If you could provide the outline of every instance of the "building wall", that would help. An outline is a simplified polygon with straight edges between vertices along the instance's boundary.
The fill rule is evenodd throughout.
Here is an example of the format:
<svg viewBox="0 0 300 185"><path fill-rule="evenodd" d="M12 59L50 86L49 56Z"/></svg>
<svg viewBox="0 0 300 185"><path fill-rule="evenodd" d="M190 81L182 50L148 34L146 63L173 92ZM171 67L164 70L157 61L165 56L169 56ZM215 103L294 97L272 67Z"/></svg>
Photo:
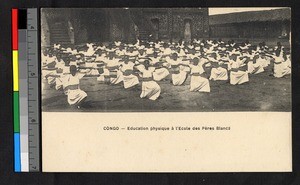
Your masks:
<svg viewBox="0 0 300 185"><path fill-rule="evenodd" d="M74 31L75 43L78 44L89 42L102 42L108 40L109 40L110 28L109 22L107 18L107 15L104 9L99 11L100 10L94 9L73 9L72 11L72 15L69 17L70 21L74 27Z"/></svg>
<svg viewBox="0 0 300 185"><path fill-rule="evenodd" d="M148 32L145 34L153 34L153 32L158 32L157 34L159 39L180 39L184 37L184 22L189 19L191 23L191 38L205 38L209 37L208 10L207 8L173 8L131 9L116 8L108 9L102 8L104 9L45 9L45 17L49 25L59 22L66 26L67 31L72 24L74 35L74 40L75 44L82 44L88 42L103 42L119 40L124 41L134 41L137 37L136 27L141 31ZM152 22L153 19L158 20L158 29L156 30ZM43 30L48 30L51 34L51 26L48 27ZM45 43L48 42L47 36L44 37ZM48 38L51 39L51 35Z"/></svg>
<svg viewBox="0 0 300 185"><path fill-rule="evenodd" d="M233 24L215 25L211 25L210 28L210 37L215 38L251 38L277 38L283 34L284 32L289 33L290 31L290 22L288 21L270 21L268 22L257 22L237 23Z"/></svg>
<svg viewBox="0 0 300 185"><path fill-rule="evenodd" d="M130 11L127 9L108 9L110 10L105 10L108 12L107 17L108 15L107 19L109 23L110 27L109 30L109 36L110 34L108 41L115 41L115 40L119 41L123 41L127 42L130 41L135 40L134 25L134 23L132 19L131 18Z"/></svg>
<svg viewBox="0 0 300 185"><path fill-rule="evenodd" d="M144 11L144 15L145 17L148 21L150 23L153 21L151 20L157 19L158 21L159 28L158 35L159 39L164 39L169 38L168 18L168 14L167 10L162 11L148 10L149 11ZM150 25L153 26L155 25Z"/></svg>
<svg viewBox="0 0 300 185"><path fill-rule="evenodd" d="M192 38L199 38L206 37L205 32L204 32L206 28L205 27L205 20L203 12L175 12L173 15L173 33L176 38L180 38L183 37L185 29L185 21L189 20L191 23L191 28Z"/></svg>
<svg viewBox="0 0 300 185"><path fill-rule="evenodd" d="M150 22L154 19L158 19L159 23L159 38L162 39L171 39L169 38L178 39L183 38L184 36L185 21L188 20L191 22L191 28L192 38L208 38L209 36L208 8L183 8L177 9L179 8L173 9L149 9L144 11L144 15Z"/></svg>

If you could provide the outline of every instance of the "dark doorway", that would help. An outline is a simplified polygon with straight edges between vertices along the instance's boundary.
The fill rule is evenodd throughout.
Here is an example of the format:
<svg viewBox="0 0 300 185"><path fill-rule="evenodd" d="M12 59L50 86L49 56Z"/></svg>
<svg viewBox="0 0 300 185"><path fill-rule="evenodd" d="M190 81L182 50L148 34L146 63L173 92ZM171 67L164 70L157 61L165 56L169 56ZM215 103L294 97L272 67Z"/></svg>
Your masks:
<svg viewBox="0 0 300 185"><path fill-rule="evenodd" d="M183 38L184 36L184 41L189 43L191 42L192 32L192 23L190 19L185 19L184 22L184 33Z"/></svg>
<svg viewBox="0 0 300 185"><path fill-rule="evenodd" d="M157 18L153 18L155 19L151 19L151 22L153 26L155 33L154 34L154 38L155 40L159 40L159 19Z"/></svg>

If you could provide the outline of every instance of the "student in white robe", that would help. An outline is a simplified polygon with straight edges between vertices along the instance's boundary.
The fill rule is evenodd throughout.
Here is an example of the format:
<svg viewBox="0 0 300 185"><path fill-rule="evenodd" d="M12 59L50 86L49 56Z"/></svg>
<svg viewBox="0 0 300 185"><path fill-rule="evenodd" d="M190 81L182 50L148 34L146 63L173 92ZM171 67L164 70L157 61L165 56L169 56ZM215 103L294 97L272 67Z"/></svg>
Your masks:
<svg viewBox="0 0 300 185"><path fill-rule="evenodd" d="M126 51L121 47L119 48L115 51L115 52L117 56L117 58L119 58L123 57L124 54L125 56Z"/></svg>
<svg viewBox="0 0 300 185"><path fill-rule="evenodd" d="M135 50L134 47L129 47L127 50L127 52L125 54L131 57L138 57L139 55L139 51Z"/></svg>
<svg viewBox="0 0 300 185"><path fill-rule="evenodd" d="M187 73L187 74L190 73L190 60L192 59L182 59L181 61L180 59L179 67L180 71L183 71Z"/></svg>
<svg viewBox="0 0 300 185"><path fill-rule="evenodd" d="M290 68L291 68L291 55L286 55L286 60L285 58L286 66Z"/></svg>
<svg viewBox="0 0 300 185"><path fill-rule="evenodd" d="M157 52L155 52L154 51L153 56L149 57L150 59L150 65L154 65L159 62L161 61L161 57L159 57Z"/></svg>
<svg viewBox="0 0 300 185"><path fill-rule="evenodd" d="M82 53L86 56L90 56L94 55L95 51L92 43L88 43L86 44L88 48L86 51L85 51Z"/></svg>
<svg viewBox="0 0 300 185"><path fill-rule="evenodd" d="M193 92L210 92L210 87L209 80L205 77L204 73L206 72L197 64L199 64L199 60L198 58L194 58L192 59L192 63L190 66L191 70L190 75L191 73L190 91Z"/></svg>
<svg viewBox="0 0 300 185"><path fill-rule="evenodd" d="M264 68L265 64L263 60L259 60L259 56L255 56L255 57L252 58L254 59L250 59L250 60L247 65L248 65L248 73L251 74L258 74L264 72Z"/></svg>
<svg viewBox="0 0 300 185"><path fill-rule="evenodd" d="M161 58L160 61L159 61L152 65L156 68L154 72L153 73L153 79L156 81L160 81L166 78L170 73L168 69L167 68L167 64L165 60L166 59Z"/></svg>
<svg viewBox="0 0 300 185"><path fill-rule="evenodd" d="M249 78L247 70L244 66L240 66L240 62L237 62L237 57L235 54L232 59L229 62L229 66L228 66L230 70L230 84L234 85L241 84L245 83L249 81Z"/></svg>
<svg viewBox="0 0 300 185"><path fill-rule="evenodd" d="M62 59L60 53L59 55L58 53L57 58L55 69L56 67L56 73L57 77L55 79L55 88L56 90L60 90L63 89L63 84L62 80L63 72L65 67L65 63Z"/></svg>
<svg viewBox="0 0 300 185"><path fill-rule="evenodd" d="M143 82L142 83L142 91L140 95L140 98L147 98L151 100L155 100L160 96L161 90L160 86L153 80L153 73L155 70L156 69L152 67L151 69L150 64L150 63L147 59L144 63L144 68L141 70Z"/></svg>
<svg viewBox="0 0 300 185"><path fill-rule="evenodd" d="M66 64L61 68L63 69L59 69L59 67L56 72L56 90L63 90L65 89L65 85L63 81L65 76L65 75L70 74L70 58L66 58L64 63ZM66 92L65 93L66 95Z"/></svg>
<svg viewBox="0 0 300 185"><path fill-rule="evenodd" d="M283 56L284 46L281 45L281 42L277 42L277 45L274 49L274 50L276 53L279 52L280 56Z"/></svg>
<svg viewBox="0 0 300 185"><path fill-rule="evenodd" d="M138 56L134 56L134 57L139 58L146 58L147 56L147 55L144 49L139 49L138 52L139 52ZM127 56L128 56L128 55L127 54Z"/></svg>
<svg viewBox="0 0 300 185"><path fill-rule="evenodd" d="M184 50L185 49L181 48L181 45L178 50L178 56L181 58L183 58L187 56L187 55Z"/></svg>
<svg viewBox="0 0 300 185"><path fill-rule="evenodd" d="M183 70L180 69L180 63L181 63L178 57L177 53L173 53L171 58L167 61L171 67L170 71L172 75L172 84L176 86L182 85L186 80L187 76L187 72Z"/></svg>
<svg viewBox="0 0 300 185"><path fill-rule="evenodd" d="M104 62L106 64L103 75L104 75L105 81L107 83L114 84L114 85L118 84L123 81L123 74L119 69L119 64L118 59L114 58L114 54L113 52L109 52L109 56L108 57Z"/></svg>
<svg viewBox="0 0 300 185"><path fill-rule="evenodd" d="M289 67L287 61L286 63L284 58L286 57L285 54L280 54L280 52L281 51L277 50L274 57L274 75L276 78L280 78L285 76L289 74L291 74L291 67Z"/></svg>
<svg viewBox="0 0 300 185"><path fill-rule="evenodd" d="M145 52L147 56L149 56L153 55L155 51L154 48L148 47L150 48L147 48Z"/></svg>
<svg viewBox="0 0 300 185"><path fill-rule="evenodd" d="M261 63L264 68L268 67L270 64L270 59L269 59L265 56L264 56L263 52L259 52L258 54L258 58L257 59L256 58L257 62Z"/></svg>
<svg viewBox="0 0 300 185"><path fill-rule="evenodd" d="M139 84L139 81L137 76L133 74L134 70L134 68L135 64L133 62L129 61L129 57L127 55L125 58L124 56L124 61L121 65L121 71L123 74L123 80L124 88L127 89L135 86Z"/></svg>
<svg viewBox="0 0 300 185"><path fill-rule="evenodd" d="M86 69L87 73L85 74L88 76L98 76L99 74L97 64L98 64L98 60L96 61L97 56L90 56L85 58L80 59L84 62L83 63L82 67Z"/></svg>
<svg viewBox="0 0 300 185"><path fill-rule="evenodd" d="M163 46L162 52L164 53L161 53L165 56L170 56L172 54L172 50L170 49L168 44L166 42Z"/></svg>
<svg viewBox="0 0 300 185"><path fill-rule="evenodd" d="M70 74L66 75L65 74L64 80L63 80L67 97L67 98L69 105L76 106L78 107L76 108L80 108L81 104L83 103L87 96L87 93L82 90L81 90L79 85L80 79L82 79L85 74L77 71L77 67L73 65L71 65L70 68Z"/></svg>
<svg viewBox="0 0 300 185"><path fill-rule="evenodd" d="M228 72L226 68L224 67L224 63L226 59L224 57L222 61L217 60L217 55L213 54L207 59L211 62L212 66L209 80L215 80L213 81L224 80L228 80Z"/></svg>
<svg viewBox="0 0 300 185"><path fill-rule="evenodd" d="M188 50L186 53L188 54L186 54L187 58L192 59L199 56L199 53L196 53L196 50L193 48L189 49Z"/></svg>
<svg viewBox="0 0 300 185"><path fill-rule="evenodd" d="M49 87L55 87L56 77L53 76L56 75L56 71L57 69L56 65L57 59L52 53L49 53L49 57L46 58L46 61L43 61L42 71L42 75L43 79L46 79L48 84L51 86Z"/></svg>
<svg viewBox="0 0 300 185"><path fill-rule="evenodd" d="M121 43L120 41L116 41L114 42L117 47L118 47L122 44Z"/></svg>
<svg viewBox="0 0 300 185"><path fill-rule="evenodd" d="M54 44L53 48L56 49L58 49L62 46L59 44Z"/></svg>

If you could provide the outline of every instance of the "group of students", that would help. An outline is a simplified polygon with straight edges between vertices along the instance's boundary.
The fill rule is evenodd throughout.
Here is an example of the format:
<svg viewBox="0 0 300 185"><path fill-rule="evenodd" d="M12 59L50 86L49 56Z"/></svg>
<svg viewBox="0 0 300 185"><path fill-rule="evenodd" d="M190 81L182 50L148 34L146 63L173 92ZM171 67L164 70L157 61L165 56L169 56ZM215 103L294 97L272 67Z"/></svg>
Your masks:
<svg viewBox="0 0 300 185"><path fill-rule="evenodd" d="M291 61L288 53L279 42L275 48L268 48L265 43L261 43L257 46L253 46L247 41L241 44L237 44L232 40L227 42L212 40L195 40L190 43L178 42L165 42L161 41L153 42L138 41L134 44L118 42L118 41L106 44L106 45L91 43L81 46L65 48L58 44L54 44L52 48L45 48L42 53L42 75L49 85L57 90L62 90L67 96L69 105L75 105L79 108L86 98L88 94L79 88L80 80L84 77L97 77L97 81L110 85L123 83L124 89L128 89L137 87L141 85L141 91L140 98L147 98L151 100L155 100L159 98L161 91L159 81L170 80L173 86L178 86L183 85L190 74L190 92L210 92L210 81L215 81L219 80L228 81L233 85L242 84L249 81L249 74L256 74L264 72L266 68L273 62L273 76L279 78L291 73Z"/></svg>

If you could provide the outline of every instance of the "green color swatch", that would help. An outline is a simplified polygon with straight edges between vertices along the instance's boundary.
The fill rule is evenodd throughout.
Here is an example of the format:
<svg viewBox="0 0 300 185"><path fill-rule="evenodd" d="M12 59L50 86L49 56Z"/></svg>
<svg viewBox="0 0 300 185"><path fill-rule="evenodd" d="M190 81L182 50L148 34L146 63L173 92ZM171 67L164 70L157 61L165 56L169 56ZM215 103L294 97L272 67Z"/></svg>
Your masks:
<svg viewBox="0 0 300 185"><path fill-rule="evenodd" d="M20 92L16 91L14 92L13 93L13 109L14 113L13 111L14 128L14 133L19 133L20 131L20 121L19 117L20 119L19 106L19 93Z"/></svg>

